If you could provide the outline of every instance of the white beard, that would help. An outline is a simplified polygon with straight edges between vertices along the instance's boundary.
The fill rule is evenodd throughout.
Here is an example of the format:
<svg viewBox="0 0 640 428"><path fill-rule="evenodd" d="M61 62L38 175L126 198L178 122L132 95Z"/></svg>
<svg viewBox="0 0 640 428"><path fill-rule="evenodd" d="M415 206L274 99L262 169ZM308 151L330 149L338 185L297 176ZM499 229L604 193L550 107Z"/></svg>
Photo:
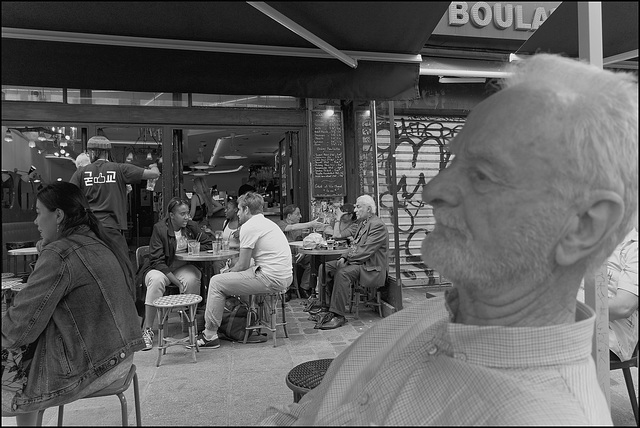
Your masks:
<svg viewBox="0 0 640 428"><path fill-rule="evenodd" d="M464 222L454 220L454 215L442 217L448 227L438 224L422 243L422 258L429 267L435 269L458 286L470 286L478 289L495 290L504 287L512 287L517 284L527 284L534 287L550 276L555 264L553 254L560 231L557 225L550 225L547 219L561 218L559 212L544 208L527 214L518 224L504 230L495 239L494 247L498 251L491 251L477 246L472 235L464 226Z"/></svg>

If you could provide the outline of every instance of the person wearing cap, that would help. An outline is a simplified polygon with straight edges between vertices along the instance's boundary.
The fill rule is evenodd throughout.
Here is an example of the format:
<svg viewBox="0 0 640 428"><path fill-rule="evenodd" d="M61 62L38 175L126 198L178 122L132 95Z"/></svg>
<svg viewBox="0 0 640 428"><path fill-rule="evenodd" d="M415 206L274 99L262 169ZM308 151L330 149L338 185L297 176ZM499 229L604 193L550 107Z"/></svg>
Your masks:
<svg viewBox="0 0 640 428"><path fill-rule="evenodd" d="M126 184L137 184L142 180L155 179L159 177L160 173L155 163L146 169L127 163L119 163L110 161L111 143L105 136L94 136L87 141L87 151L92 162L88 165L79 167L69 181L82 190L89 202L90 207L109 235L113 237L128 253L129 249L122 232L127 229L127 216L126 212L127 206L126 196L127 192Z"/></svg>
<svg viewBox="0 0 640 428"><path fill-rule="evenodd" d="M289 242L300 241L309 233L304 230L312 230L316 228L324 227L324 223L317 219L307 222L300 223L301 213L299 207L293 204L283 207L283 220L276 220L275 222L283 232ZM299 291L301 298L307 298L310 294L310 280L311 264L310 266L311 255L306 255L298 254L296 263L304 269L303 275L299 287Z"/></svg>

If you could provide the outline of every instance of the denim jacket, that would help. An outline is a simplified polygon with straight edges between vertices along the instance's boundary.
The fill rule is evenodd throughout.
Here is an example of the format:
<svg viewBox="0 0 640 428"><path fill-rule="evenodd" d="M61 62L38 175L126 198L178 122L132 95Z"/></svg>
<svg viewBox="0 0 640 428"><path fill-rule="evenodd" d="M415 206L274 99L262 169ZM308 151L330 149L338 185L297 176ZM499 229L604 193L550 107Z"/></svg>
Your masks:
<svg viewBox="0 0 640 428"><path fill-rule="evenodd" d="M19 411L32 411L62 404L133 353L143 348L143 341L132 295L131 278L127 279L114 254L86 227L69 236L50 243L42 251L25 287L17 295L2 321L2 346L12 348L32 344L35 349L24 391L15 396L12 408Z"/></svg>

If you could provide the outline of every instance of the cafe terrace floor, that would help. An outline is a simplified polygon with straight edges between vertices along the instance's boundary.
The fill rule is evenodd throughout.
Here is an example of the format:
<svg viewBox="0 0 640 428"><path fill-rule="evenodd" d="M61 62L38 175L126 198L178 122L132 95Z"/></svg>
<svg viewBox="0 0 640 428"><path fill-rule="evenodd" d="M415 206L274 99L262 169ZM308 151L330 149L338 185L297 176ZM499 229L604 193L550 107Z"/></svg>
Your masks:
<svg viewBox="0 0 640 428"><path fill-rule="evenodd" d="M360 307L360 320L354 320L352 315L347 317L348 323L341 328L325 331L313 329L314 323L307 320L308 314L303 311L302 299L294 299L286 304L289 339L284 338L282 330L278 328L278 346L273 348L270 336L268 342L257 344L241 344L223 341L219 349L202 349L197 355L197 363L191 363L190 351L178 346L169 348L160 365L156 367L157 349L136 353L134 357L140 384L142 424L148 426L195 425L252 426L269 404L283 404L292 402L292 393L285 384L285 375L297 364L314 359L335 357L360 335L381 318L369 308ZM75 401L64 408L64 425L87 426L116 426L121 424L119 400L114 396ZM635 426L622 372L618 370L611 372L611 395L613 423L617 426ZM405 307L425 299L427 291L432 295L441 296L445 289L429 287L413 287L403 289L403 303ZM129 407L129 426L135 426L133 386L125 393ZM57 422L57 409L49 409L44 414L43 425L55 426ZM171 318L170 333L181 334L181 326L177 313ZM2 417L2 426L16 426L14 417ZM638 369L633 367L632 372L637 395L638 381Z"/></svg>

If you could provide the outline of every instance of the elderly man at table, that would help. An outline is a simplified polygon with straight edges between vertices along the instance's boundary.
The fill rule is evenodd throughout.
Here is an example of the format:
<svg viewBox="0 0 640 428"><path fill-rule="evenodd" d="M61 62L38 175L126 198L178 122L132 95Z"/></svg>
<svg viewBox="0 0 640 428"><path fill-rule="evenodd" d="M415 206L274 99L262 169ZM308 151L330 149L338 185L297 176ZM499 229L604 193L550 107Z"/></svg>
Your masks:
<svg viewBox="0 0 640 428"><path fill-rule="evenodd" d="M360 286L375 289L385 285L388 267L388 256L389 240L386 225L376 214L376 205L374 199L368 195L362 195L356 199L355 211L360 224L349 249L344 252L338 260L326 262L326 273L329 279L328 287L331 295L331 302L328 312L320 312L318 316L322 321L319 329L326 330L338 328L346 323L345 309L350 297L351 285L357 281ZM333 279L333 287L330 286Z"/></svg>
<svg viewBox="0 0 640 428"><path fill-rule="evenodd" d="M270 409L262 424L338 425L612 425L611 414L597 378L592 353L595 311L575 300L579 285L588 268L600 266L632 227L638 204L638 91L636 76L608 71L575 60L541 53L514 64L500 91L483 101L470 113L462 130L450 144L452 163L424 186L422 200L433 207L435 226L422 243L422 257L427 265L451 279L453 286L442 298L433 298L404 309L377 323L334 360L320 384L296 403L279 410Z"/></svg>
<svg viewBox="0 0 640 428"><path fill-rule="evenodd" d="M205 312L205 330L198 336L198 345L203 348L218 348L220 344L217 331L221 323L226 297L233 295L248 295L264 293L282 293L288 288L292 281L292 275L291 252L285 235L277 225L263 215L263 198L259 193L248 192L238 198L238 214L241 227L240 240L240 252L238 260L228 272L216 275L210 280ZM255 265L251 266L251 258L255 259Z"/></svg>
<svg viewBox="0 0 640 428"><path fill-rule="evenodd" d="M276 223L284 233L289 242L300 241L310 232L317 228L324 228L324 223L317 220L301 223L301 214L300 209L295 205L291 204L283 207L283 220L275 220ZM304 270L302 278L299 287L300 296L303 298L309 297L310 291L311 256L299 254L298 253L296 263L301 266Z"/></svg>

